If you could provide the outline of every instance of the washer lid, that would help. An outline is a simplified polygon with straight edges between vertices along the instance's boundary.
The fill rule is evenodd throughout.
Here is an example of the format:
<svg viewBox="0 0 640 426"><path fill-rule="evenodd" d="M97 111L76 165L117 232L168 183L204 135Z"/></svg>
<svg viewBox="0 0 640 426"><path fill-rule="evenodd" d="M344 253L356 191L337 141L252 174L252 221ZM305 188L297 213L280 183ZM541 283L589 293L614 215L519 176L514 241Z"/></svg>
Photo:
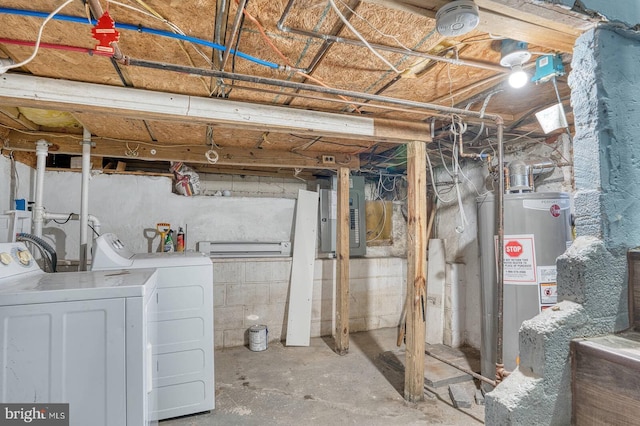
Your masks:
<svg viewBox="0 0 640 426"><path fill-rule="evenodd" d="M156 285L156 269L138 269L137 270L55 273L17 277L4 280L0 289L0 306L87 300L112 298L135 297L142 297L149 296L153 291Z"/></svg>
<svg viewBox="0 0 640 426"><path fill-rule="evenodd" d="M141 268L157 268L166 267L187 266L212 265L212 262L210 258L204 254L199 252L175 252L173 253L149 253L135 254L132 258L134 264L130 267Z"/></svg>

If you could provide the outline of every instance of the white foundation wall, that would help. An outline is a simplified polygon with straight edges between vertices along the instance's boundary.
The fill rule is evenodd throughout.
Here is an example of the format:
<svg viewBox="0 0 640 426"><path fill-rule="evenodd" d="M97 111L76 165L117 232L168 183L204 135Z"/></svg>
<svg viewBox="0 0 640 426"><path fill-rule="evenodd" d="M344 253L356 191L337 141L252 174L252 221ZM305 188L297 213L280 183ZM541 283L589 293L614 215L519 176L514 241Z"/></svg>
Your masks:
<svg viewBox="0 0 640 426"><path fill-rule="evenodd" d="M481 342L481 308L480 303L481 297L480 264L478 256L476 196L487 192L484 183L487 169L479 162L468 162L463 168L465 174L468 179L462 177L459 186L461 192L462 204L467 223L463 225L455 189L446 192L449 186L438 185L438 190L442 192L441 197L445 202L437 201L437 210L434 237L444 240L445 250L445 258L449 271L452 265L463 264L465 267L455 266L461 274L462 285L457 286L460 297L446 297L445 302L445 313L444 324L452 324L457 323L459 328L463 328L463 341L458 340L458 344L465 343L476 348L480 348ZM446 170L439 170L436 176L436 181L441 182L451 180ZM451 334L453 330L445 330Z"/></svg>
<svg viewBox="0 0 640 426"><path fill-rule="evenodd" d="M288 296L291 259L214 259L214 290L215 344L216 348L244 345L248 343L248 327L257 324L267 325L269 341L285 340L288 317ZM350 260L350 332L397 326L403 307L406 290L406 258L362 258ZM312 337L332 335L334 331L335 295L335 259L316 259L314 266L314 275L312 299L312 313L310 327Z"/></svg>
<svg viewBox="0 0 640 426"><path fill-rule="evenodd" d="M171 193L172 180L166 177L97 174L90 179L89 212L101 221L101 233L113 232L134 252L152 252L158 249L160 238L155 232L157 222L168 222L176 232L179 226L187 227L187 249L195 250L197 241L291 241L295 200L272 197L268 198L231 196L208 196L188 197ZM46 211L60 213L79 213L81 174L70 172L46 172L44 203ZM43 237L55 247L61 259L78 259L79 241L79 222L69 222L63 225L50 221L43 227Z"/></svg>

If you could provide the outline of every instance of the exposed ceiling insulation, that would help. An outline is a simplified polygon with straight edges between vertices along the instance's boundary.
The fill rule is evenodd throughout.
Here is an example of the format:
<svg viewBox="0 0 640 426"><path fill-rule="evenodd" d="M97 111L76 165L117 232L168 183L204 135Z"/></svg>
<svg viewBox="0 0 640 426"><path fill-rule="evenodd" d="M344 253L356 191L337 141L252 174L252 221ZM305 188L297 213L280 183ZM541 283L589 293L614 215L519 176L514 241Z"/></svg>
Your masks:
<svg viewBox="0 0 640 426"><path fill-rule="evenodd" d="M535 58L544 53L559 53L568 67L575 38L595 23L588 17L562 7L533 0L477 0L480 21L476 30L455 38L445 38L436 31L435 13L447 0L333 0L344 19L340 18L328 0L236 0L161 1L157 0L73 0L45 25L38 54L25 65L8 71L0 81L0 126L10 130L5 140L5 149L31 149L34 141L43 137L56 145L57 152L76 153L82 125L90 130L96 142L95 155L125 159L135 146L141 160L179 160L194 164L206 164L206 170L245 173L271 169L330 169L338 166L384 168L388 152L409 139L430 141L429 149L450 146L451 115L428 109L426 103L502 115L505 121L507 138L545 137L533 113L559 102L552 83L532 84L516 91L506 84L508 70L500 66L500 39L509 38L527 42L534 58L525 65L531 75ZM0 56L18 63L30 57L45 17L64 2L3 0L0 9ZM91 30L106 9L120 34L112 57L94 50L98 43ZM149 99L150 90L172 99L184 100L189 105L185 114L167 113L162 105L125 108L116 100L124 98L131 104ZM493 123L462 117L468 128L465 138L476 141L468 149L483 149L495 134ZM125 88L116 98L87 99L95 86ZM573 125L566 76L558 78L558 93ZM219 153L219 162L211 165L203 154L212 148ZM42 96L39 88L46 83L51 89L52 97ZM190 116L194 105L202 105L197 118ZM336 156L336 163L323 162L323 155ZM14 80L22 76L46 78L42 80ZM368 127L373 130L352 132L353 128ZM331 126L333 116L345 121ZM63 81L91 84L74 86Z"/></svg>

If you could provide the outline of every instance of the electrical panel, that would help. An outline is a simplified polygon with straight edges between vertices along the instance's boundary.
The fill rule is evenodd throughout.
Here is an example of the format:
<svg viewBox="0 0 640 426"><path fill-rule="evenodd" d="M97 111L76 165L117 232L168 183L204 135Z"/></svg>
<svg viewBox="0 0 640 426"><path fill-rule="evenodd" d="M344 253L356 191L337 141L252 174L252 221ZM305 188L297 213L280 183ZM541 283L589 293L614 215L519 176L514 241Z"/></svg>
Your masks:
<svg viewBox="0 0 640 426"><path fill-rule="evenodd" d="M350 176L349 189L350 231L349 235L350 247L350 256L364 256L366 253L366 234L365 211L364 177L360 176ZM320 251L327 253L335 252L336 246L337 208L337 178L333 177L331 180L321 181L319 185L320 201L319 207L320 225Z"/></svg>

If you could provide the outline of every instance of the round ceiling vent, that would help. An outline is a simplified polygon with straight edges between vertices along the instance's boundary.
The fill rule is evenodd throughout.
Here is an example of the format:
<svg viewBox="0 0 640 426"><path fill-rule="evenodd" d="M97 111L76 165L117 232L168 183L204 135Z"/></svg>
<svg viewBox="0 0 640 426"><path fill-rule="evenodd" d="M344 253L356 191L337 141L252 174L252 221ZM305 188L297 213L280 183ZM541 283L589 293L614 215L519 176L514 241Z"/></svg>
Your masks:
<svg viewBox="0 0 640 426"><path fill-rule="evenodd" d="M453 37L465 34L473 30L479 24L479 15L477 6L472 0L455 0L445 5L439 9L436 15L436 22L437 30L442 36Z"/></svg>

